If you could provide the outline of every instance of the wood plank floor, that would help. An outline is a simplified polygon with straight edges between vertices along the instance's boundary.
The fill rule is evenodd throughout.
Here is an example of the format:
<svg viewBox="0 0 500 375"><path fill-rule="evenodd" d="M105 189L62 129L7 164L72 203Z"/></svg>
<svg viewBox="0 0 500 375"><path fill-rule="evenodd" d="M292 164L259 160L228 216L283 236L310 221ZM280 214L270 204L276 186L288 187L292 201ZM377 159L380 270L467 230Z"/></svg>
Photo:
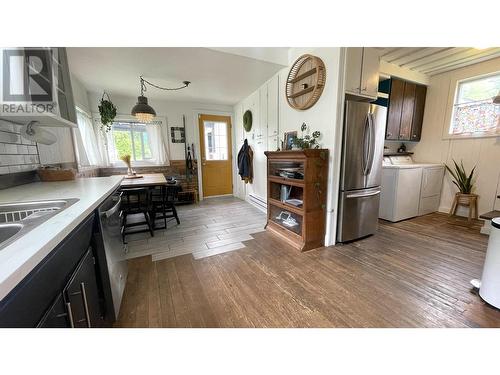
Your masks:
<svg viewBox="0 0 500 375"><path fill-rule="evenodd" d="M131 260L128 280L117 327L500 327L500 311L486 305L470 288L469 279L480 277L488 238L479 233L479 223L469 226L466 221L441 214L432 214L399 223L381 222L377 235L350 244L314 250L306 253L299 253L283 244L266 232L254 234L254 240L246 241L244 249L196 260L190 254L153 262L149 256Z"/></svg>

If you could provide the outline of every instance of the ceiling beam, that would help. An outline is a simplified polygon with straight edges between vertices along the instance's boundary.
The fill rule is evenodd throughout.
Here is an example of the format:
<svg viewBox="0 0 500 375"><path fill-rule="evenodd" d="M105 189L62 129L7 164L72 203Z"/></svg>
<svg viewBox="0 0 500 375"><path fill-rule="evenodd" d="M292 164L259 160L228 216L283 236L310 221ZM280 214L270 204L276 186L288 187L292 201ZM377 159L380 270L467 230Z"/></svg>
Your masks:
<svg viewBox="0 0 500 375"><path fill-rule="evenodd" d="M429 72L428 75L431 76L437 75L449 71L454 70L489 60L500 57L500 48L499 51L479 57L476 56L472 59L468 59L452 64L446 66Z"/></svg>
<svg viewBox="0 0 500 375"><path fill-rule="evenodd" d="M429 83L429 76L426 75L419 72L400 67L399 65L394 64L381 60L380 63L380 71L381 75L385 76L392 77L392 76L402 78L406 80L426 85L430 84Z"/></svg>
<svg viewBox="0 0 500 375"><path fill-rule="evenodd" d="M397 60L397 64L405 68L407 64L413 63L421 59L442 51L451 49L451 47L443 47L439 48L433 47L429 47L431 48L425 48L415 53L413 53L407 56Z"/></svg>
<svg viewBox="0 0 500 375"><path fill-rule="evenodd" d="M425 74L437 69L444 68L448 65L456 64L465 61L463 62L474 60L475 58L479 58L490 55L495 52L495 48L491 48L486 50L481 50L470 48L464 51L430 63L422 65L415 69Z"/></svg>
<svg viewBox="0 0 500 375"><path fill-rule="evenodd" d="M381 58L382 59L390 63L397 63L396 61L400 58L407 56L420 50L423 49L422 47L418 48L414 48L402 47L403 48L398 48L392 52L382 55Z"/></svg>
<svg viewBox="0 0 500 375"><path fill-rule="evenodd" d="M407 63L405 66L406 68L413 69L419 71L418 67L429 63L454 54L459 53L465 49L463 48L451 48L446 50L435 53L424 58L423 58L411 63Z"/></svg>

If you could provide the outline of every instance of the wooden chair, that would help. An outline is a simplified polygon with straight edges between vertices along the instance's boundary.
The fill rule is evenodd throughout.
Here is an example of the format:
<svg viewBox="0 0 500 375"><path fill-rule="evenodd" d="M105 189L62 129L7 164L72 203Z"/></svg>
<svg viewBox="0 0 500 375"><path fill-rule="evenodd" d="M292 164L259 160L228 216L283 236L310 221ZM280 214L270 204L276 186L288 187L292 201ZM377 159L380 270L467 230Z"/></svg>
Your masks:
<svg viewBox="0 0 500 375"><path fill-rule="evenodd" d="M455 196L450 212L450 216L455 215L458 208L458 206L464 206L468 207L469 212L468 213L468 221L472 221L473 212L474 214L474 219L478 219L478 209L477 205L478 195L476 194L463 194L458 192Z"/></svg>
<svg viewBox="0 0 500 375"><path fill-rule="evenodd" d="M153 227L149 213L150 209L149 192L149 188L123 188L121 190L123 194L121 209L122 221L121 228L122 242L126 244L126 236L131 234L149 232L152 237L154 236ZM143 215L144 220L140 221L133 220L129 222L129 217L130 215L138 216ZM127 230L128 228L137 227L139 226L146 226L146 229Z"/></svg>
<svg viewBox="0 0 500 375"><path fill-rule="evenodd" d="M151 191L151 215L154 229L166 229L168 221L175 219L178 225L180 221L175 204L180 186L162 186ZM156 227L156 220L163 220L163 227Z"/></svg>

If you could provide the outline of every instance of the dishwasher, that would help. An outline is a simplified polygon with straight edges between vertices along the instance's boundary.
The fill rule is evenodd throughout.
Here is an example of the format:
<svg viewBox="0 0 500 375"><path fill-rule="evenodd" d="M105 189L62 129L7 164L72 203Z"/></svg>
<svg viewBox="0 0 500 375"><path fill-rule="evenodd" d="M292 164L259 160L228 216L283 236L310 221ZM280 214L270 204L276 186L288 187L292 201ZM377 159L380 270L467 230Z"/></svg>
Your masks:
<svg viewBox="0 0 500 375"><path fill-rule="evenodd" d="M101 230L107 265L115 318L117 319L125 286L128 270L126 257L127 249L127 245L122 243L121 232L121 212L120 208L121 202L121 193L114 193L105 200L100 206L98 210L99 223Z"/></svg>

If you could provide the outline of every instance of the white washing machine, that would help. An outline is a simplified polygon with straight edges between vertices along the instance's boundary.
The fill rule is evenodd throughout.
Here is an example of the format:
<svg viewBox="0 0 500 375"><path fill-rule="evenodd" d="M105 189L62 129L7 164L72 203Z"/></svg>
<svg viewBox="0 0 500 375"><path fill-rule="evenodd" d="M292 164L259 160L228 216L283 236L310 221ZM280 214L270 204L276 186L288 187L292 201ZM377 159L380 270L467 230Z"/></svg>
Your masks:
<svg viewBox="0 0 500 375"><path fill-rule="evenodd" d="M394 222L434 212L438 210L439 206L442 184L445 168L443 164L423 163L415 163L410 156L401 156L385 156L383 162L379 217Z"/></svg>

